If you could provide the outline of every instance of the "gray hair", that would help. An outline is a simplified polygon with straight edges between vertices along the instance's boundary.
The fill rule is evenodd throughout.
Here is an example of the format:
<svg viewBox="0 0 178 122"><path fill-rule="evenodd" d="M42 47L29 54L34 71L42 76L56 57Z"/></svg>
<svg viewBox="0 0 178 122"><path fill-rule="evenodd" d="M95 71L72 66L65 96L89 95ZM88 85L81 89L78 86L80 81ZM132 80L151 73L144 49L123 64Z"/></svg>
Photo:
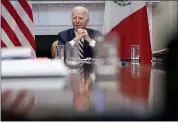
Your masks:
<svg viewBox="0 0 178 122"><path fill-rule="evenodd" d="M84 9L85 10L86 18L87 19L89 19L89 10L85 7L81 6L77 6L73 8L72 11L72 12L76 9Z"/></svg>

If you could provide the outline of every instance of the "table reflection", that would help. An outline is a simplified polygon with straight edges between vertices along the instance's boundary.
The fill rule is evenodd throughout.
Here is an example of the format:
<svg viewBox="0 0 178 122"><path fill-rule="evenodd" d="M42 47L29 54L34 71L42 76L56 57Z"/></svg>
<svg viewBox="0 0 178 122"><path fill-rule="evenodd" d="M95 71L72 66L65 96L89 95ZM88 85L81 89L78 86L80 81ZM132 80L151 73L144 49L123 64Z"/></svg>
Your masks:
<svg viewBox="0 0 178 122"><path fill-rule="evenodd" d="M120 84L119 83L120 91L124 96L130 97L128 98L132 99L138 99L146 104L148 103L148 99L149 89L150 79L151 67L147 65L133 64L131 63L127 66L129 67L120 68L120 76L119 80Z"/></svg>
<svg viewBox="0 0 178 122"><path fill-rule="evenodd" d="M89 109L90 103L88 102L90 102L89 98L90 100L89 95L89 83L86 79L86 81L80 81L79 85L78 86L73 92L73 100L74 108L78 111L80 112L85 111Z"/></svg>
<svg viewBox="0 0 178 122"><path fill-rule="evenodd" d="M160 104L163 100L163 82L165 74L162 69L157 71L150 65L145 65L133 63L129 62L128 64L126 61L126 65L120 66L117 68L116 79L114 80L107 76L102 79L98 80L95 68L95 63L83 63L82 67L84 72L84 79L82 80L80 79L80 75L78 71L79 67L72 68L71 73L67 80L61 81L65 83L64 88L57 89L55 85L54 89L48 90L33 90L35 94L35 103L33 109L30 113L28 117L33 119L34 115L36 120L36 118L42 118L47 116L52 117L68 116L77 113L92 111L92 114L107 112L119 115L126 114L130 113L136 116L141 116L145 113L159 109L162 107Z"/></svg>
<svg viewBox="0 0 178 122"><path fill-rule="evenodd" d="M107 110L110 106L110 109L114 109L114 105L123 106L128 105L133 108L134 104L136 106L149 108L149 101L150 85L151 69L152 69L150 65L141 65L137 63L126 63L128 64L122 67L118 67L118 71L116 75L117 79L115 82L112 78L111 78L101 80L91 78L91 74L96 74L94 68L96 67L92 64L84 64L85 77L85 81L80 81L79 84L73 79L70 82L73 84L78 84L74 91L74 105L77 110L82 111L90 109L90 107L95 103L90 103L91 99L94 99L94 96L91 95L93 91L96 94L94 91L97 91L104 95L104 108ZM160 88L162 87L160 84ZM93 98L90 97L92 96ZM128 103L130 104L125 104Z"/></svg>

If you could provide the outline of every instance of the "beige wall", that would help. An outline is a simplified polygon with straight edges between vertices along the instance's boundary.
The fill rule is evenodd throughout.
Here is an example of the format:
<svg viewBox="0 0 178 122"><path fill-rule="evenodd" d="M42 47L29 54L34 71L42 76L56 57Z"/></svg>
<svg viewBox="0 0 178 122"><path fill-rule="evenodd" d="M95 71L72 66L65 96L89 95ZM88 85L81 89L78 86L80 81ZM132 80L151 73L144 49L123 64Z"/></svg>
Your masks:
<svg viewBox="0 0 178 122"><path fill-rule="evenodd" d="M170 38L175 32L177 28L177 1L160 1L160 3L153 5L152 12L152 51L160 50L161 49L166 48L168 42Z"/></svg>

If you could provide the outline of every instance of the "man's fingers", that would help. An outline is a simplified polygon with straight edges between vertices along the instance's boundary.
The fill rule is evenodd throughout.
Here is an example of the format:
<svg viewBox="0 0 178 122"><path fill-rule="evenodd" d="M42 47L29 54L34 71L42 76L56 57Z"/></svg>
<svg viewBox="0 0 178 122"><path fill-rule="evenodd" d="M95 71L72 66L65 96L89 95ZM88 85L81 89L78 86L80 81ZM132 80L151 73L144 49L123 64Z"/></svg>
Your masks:
<svg viewBox="0 0 178 122"><path fill-rule="evenodd" d="M83 29L78 29L77 32L78 40L82 40L81 39L86 37L88 34L89 33L85 30Z"/></svg>
<svg viewBox="0 0 178 122"><path fill-rule="evenodd" d="M85 36L84 33L80 33L82 34L79 34L80 39L84 37Z"/></svg>
<svg viewBox="0 0 178 122"><path fill-rule="evenodd" d="M81 34L83 31L84 30L78 29L77 32L79 34Z"/></svg>
<svg viewBox="0 0 178 122"><path fill-rule="evenodd" d="M84 29L79 29L76 31L80 32L85 30Z"/></svg>
<svg viewBox="0 0 178 122"><path fill-rule="evenodd" d="M87 35L87 32L86 32L82 35L85 36Z"/></svg>
<svg viewBox="0 0 178 122"><path fill-rule="evenodd" d="M80 34L88 32L87 31L83 29L78 29L78 31L76 31Z"/></svg>
<svg viewBox="0 0 178 122"><path fill-rule="evenodd" d="M79 35L84 36L85 34L85 32L81 32L80 34L79 32Z"/></svg>

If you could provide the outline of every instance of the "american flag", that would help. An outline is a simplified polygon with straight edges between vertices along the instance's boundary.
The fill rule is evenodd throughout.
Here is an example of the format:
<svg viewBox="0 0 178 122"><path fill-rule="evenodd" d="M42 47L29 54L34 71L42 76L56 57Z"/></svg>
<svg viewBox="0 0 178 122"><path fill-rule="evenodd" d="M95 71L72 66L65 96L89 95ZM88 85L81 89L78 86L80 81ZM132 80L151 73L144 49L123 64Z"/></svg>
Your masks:
<svg viewBox="0 0 178 122"><path fill-rule="evenodd" d="M33 18L31 2L28 0L13 0L15 1L7 0L1 0L1 31L2 35L1 42L1 47L7 47L7 48L19 46L27 47L31 47L32 49L32 55L35 56L35 50L36 50L34 34L34 27Z"/></svg>

